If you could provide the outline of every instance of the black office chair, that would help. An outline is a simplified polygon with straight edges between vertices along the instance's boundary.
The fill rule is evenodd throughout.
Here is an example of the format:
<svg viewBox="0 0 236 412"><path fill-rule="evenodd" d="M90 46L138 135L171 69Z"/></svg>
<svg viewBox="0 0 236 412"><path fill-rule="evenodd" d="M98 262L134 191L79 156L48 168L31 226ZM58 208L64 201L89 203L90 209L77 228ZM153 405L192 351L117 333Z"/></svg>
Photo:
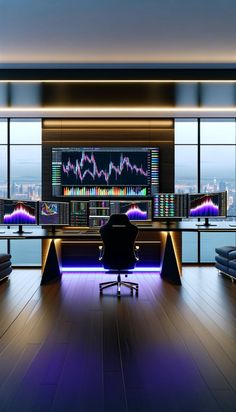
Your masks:
<svg viewBox="0 0 236 412"><path fill-rule="evenodd" d="M102 294L103 289L113 286L117 286L117 294L120 295L121 285L128 287L133 295L134 289L137 295L138 293L138 283L121 281L121 274L125 274L126 277L134 268L136 263L139 259L135 252L140 248L134 244L138 233L138 229L135 225L131 224L127 215L123 214L115 214L110 216L109 220L105 225L100 228L100 232L103 242L103 246L100 246L100 261L109 274L117 274L117 281L104 282L99 284L100 292Z"/></svg>

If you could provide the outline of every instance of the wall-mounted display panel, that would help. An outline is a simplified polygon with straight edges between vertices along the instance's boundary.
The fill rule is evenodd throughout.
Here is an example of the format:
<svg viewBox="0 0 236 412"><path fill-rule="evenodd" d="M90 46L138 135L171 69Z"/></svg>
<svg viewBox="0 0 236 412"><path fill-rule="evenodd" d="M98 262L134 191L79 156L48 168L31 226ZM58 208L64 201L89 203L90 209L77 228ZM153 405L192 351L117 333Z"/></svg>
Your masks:
<svg viewBox="0 0 236 412"><path fill-rule="evenodd" d="M132 148L128 147L124 148L113 147L107 148L96 148L88 147L86 148L52 148L52 195L56 197L60 196L67 197L91 197L136 196L140 197L151 196L158 192L159 184L159 148Z"/></svg>

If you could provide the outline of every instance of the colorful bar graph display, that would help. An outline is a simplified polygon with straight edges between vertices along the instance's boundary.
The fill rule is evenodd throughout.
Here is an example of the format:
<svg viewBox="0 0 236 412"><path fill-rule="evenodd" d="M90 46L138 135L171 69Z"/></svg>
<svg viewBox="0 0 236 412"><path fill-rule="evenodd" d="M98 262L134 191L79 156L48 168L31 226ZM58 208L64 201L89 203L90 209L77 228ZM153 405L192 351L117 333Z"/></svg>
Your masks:
<svg viewBox="0 0 236 412"><path fill-rule="evenodd" d="M76 187L73 186L69 187L63 187L63 196L69 197L70 196L81 196L86 197L101 196L146 196L147 194L147 188L145 187L143 188L135 187L85 187L87 186L81 187Z"/></svg>

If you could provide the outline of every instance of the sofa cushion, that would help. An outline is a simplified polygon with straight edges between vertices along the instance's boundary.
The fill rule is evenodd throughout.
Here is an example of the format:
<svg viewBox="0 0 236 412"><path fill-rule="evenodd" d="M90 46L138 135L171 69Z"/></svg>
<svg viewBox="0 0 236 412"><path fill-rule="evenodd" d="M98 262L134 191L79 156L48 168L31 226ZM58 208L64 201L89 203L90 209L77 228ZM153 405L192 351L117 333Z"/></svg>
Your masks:
<svg viewBox="0 0 236 412"><path fill-rule="evenodd" d="M229 255L230 253L232 254L230 258L232 259L236 259L236 247L234 246L223 246L225 247L220 247L215 249L216 253L219 254L219 255L229 259Z"/></svg>
<svg viewBox="0 0 236 412"><path fill-rule="evenodd" d="M0 263L2 263L10 260L11 259L11 255L9 254L4 254L0 253Z"/></svg>
<svg viewBox="0 0 236 412"><path fill-rule="evenodd" d="M216 262L217 262L225 266L228 266L229 264L229 259L226 258L219 255L216 255L215 258Z"/></svg>
<svg viewBox="0 0 236 412"><path fill-rule="evenodd" d="M228 257L230 260L236 259L236 250L234 251L229 252Z"/></svg>
<svg viewBox="0 0 236 412"><path fill-rule="evenodd" d="M0 264L0 274L1 272L1 271L11 266L11 262L9 259L8 261L1 263Z"/></svg>
<svg viewBox="0 0 236 412"><path fill-rule="evenodd" d="M227 266L225 266L217 262L216 261L215 267L219 270L225 273L229 273L229 267Z"/></svg>
<svg viewBox="0 0 236 412"><path fill-rule="evenodd" d="M9 276L12 271L12 269L13 268L9 267L0 272L0 279L2 279L8 276Z"/></svg>
<svg viewBox="0 0 236 412"><path fill-rule="evenodd" d="M236 272L236 260L235 259L233 260L229 260L229 265L228 265L232 270L233 268Z"/></svg>
<svg viewBox="0 0 236 412"><path fill-rule="evenodd" d="M236 270L231 268L229 268L229 274L235 278L236 278Z"/></svg>

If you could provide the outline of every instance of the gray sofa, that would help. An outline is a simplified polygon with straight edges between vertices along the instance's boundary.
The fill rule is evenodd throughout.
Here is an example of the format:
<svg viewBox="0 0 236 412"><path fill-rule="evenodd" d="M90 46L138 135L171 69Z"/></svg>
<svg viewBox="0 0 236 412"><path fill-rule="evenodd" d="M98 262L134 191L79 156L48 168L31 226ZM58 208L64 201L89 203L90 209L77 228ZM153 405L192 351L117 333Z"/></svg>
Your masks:
<svg viewBox="0 0 236 412"><path fill-rule="evenodd" d="M223 246L225 247L216 248L215 250L216 254L215 259L216 262L215 265L218 270L223 273L230 277L232 281L236 280L236 247L234 246Z"/></svg>
<svg viewBox="0 0 236 412"><path fill-rule="evenodd" d="M0 281L8 277L12 271L11 262L11 255L9 254L1 254L0 252Z"/></svg>

